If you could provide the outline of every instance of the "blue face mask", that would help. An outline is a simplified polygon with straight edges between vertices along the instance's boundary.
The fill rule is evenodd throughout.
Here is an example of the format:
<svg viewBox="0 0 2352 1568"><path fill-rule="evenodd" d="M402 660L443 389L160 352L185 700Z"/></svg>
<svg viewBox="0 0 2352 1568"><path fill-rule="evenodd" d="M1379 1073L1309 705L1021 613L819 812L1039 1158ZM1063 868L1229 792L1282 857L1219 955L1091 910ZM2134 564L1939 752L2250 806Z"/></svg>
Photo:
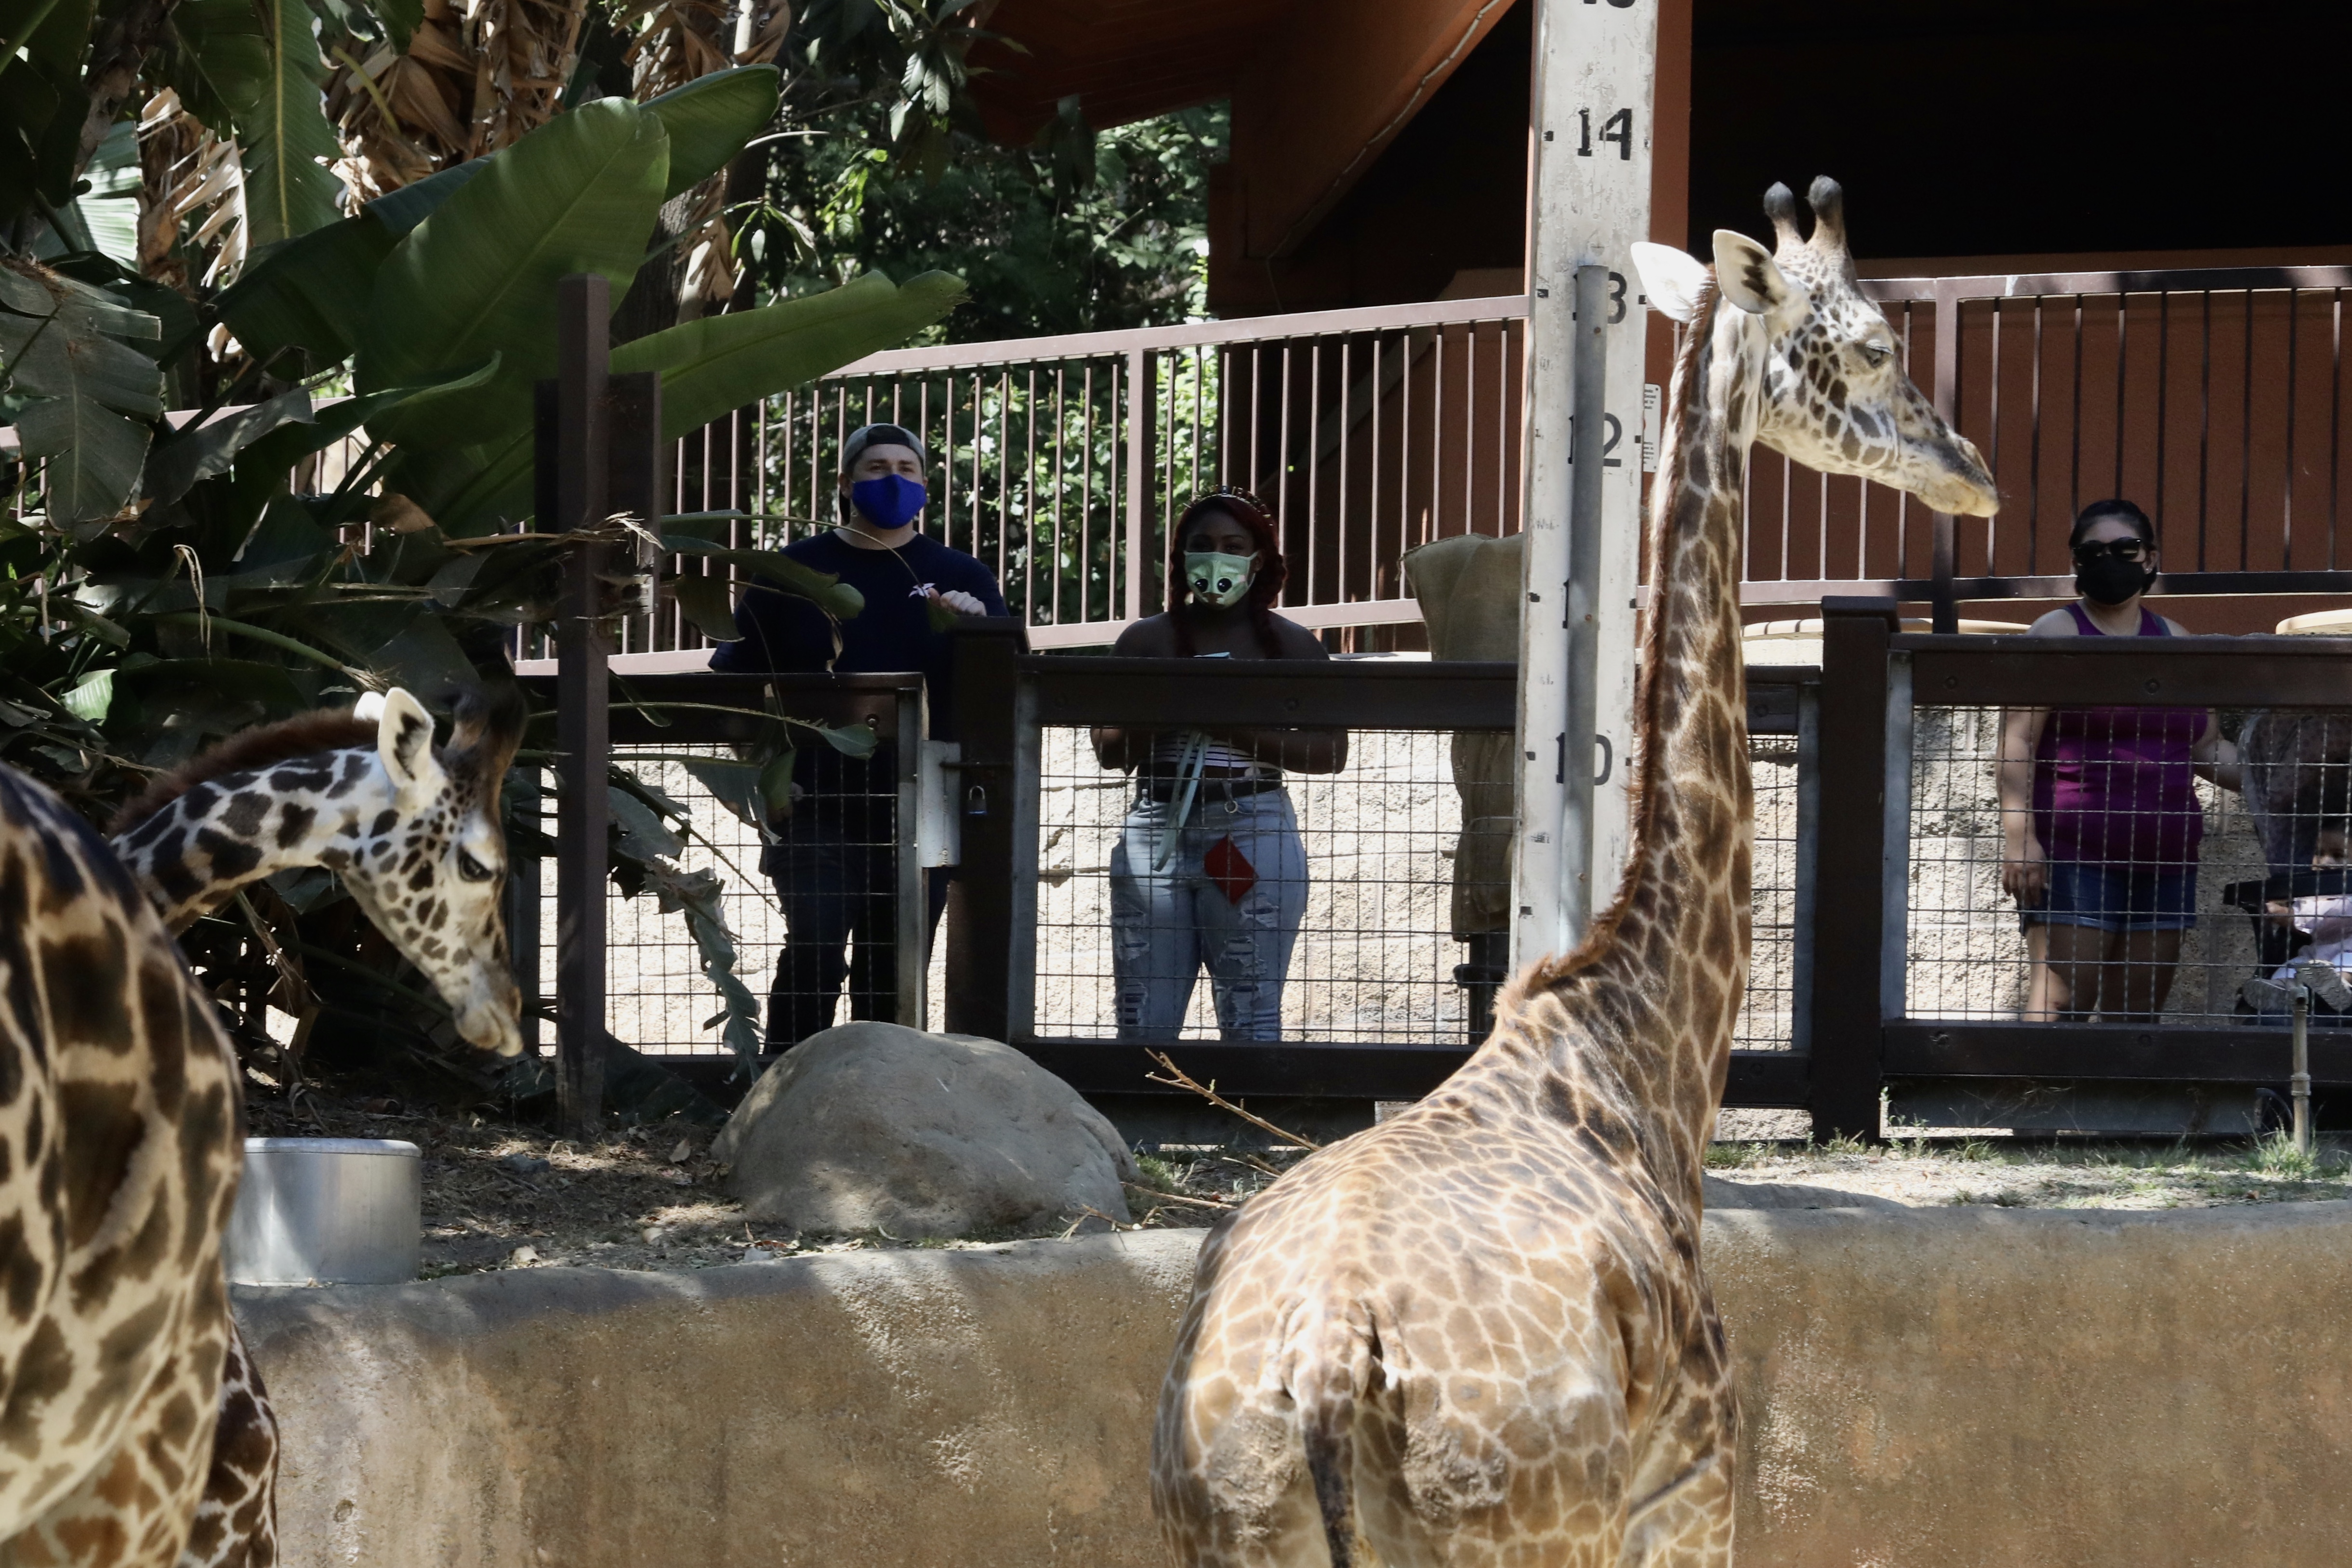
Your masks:
<svg viewBox="0 0 2352 1568"><path fill-rule="evenodd" d="M854 506L876 528L886 531L900 528L913 519L927 504L927 490L921 483L893 474L854 482L849 494Z"/></svg>

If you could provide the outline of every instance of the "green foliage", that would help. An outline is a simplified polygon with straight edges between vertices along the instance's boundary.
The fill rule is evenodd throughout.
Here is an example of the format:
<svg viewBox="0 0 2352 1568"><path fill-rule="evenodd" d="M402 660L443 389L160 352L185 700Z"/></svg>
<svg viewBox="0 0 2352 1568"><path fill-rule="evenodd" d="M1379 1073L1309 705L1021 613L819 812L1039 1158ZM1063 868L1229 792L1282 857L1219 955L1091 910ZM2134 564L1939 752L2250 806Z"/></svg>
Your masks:
<svg viewBox="0 0 2352 1568"><path fill-rule="evenodd" d="M669 139L670 152L665 198L677 195L720 171L774 116L780 99L779 73L771 66L715 72L645 102L644 109L663 121Z"/></svg>
<svg viewBox="0 0 2352 1568"><path fill-rule="evenodd" d="M1227 115L1222 105L1181 112L1098 133L1087 131L1072 107L1032 146L1003 148L961 131L942 131L940 146L893 147L883 132L888 111L876 105L844 111L840 131L779 150L771 156L762 204L748 214L737 246L765 287L792 294L872 268L896 277L936 267L962 277L973 287L971 299L934 335L952 341L1176 323L1205 312L1207 169L1224 155Z"/></svg>
<svg viewBox="0 0 2352 1568"><path fill-rule="evenodd" d="M279 234L229 289L191 301L90 254L43 265L0 249L0 402L40 471L22 523L0 523L0 760L46 779L95 817L217 737L394 683L433 698L503 669L511 627L544 624L564 557L583 541L625 543L623 524L554 535L529 528L531 381L553 372L556 280L598 271L624 288L636 269L673 174L722 167L774 107L774 71L721 72L648 107L606 99L566 112L499 153L418 183L348 218L300 206L300 181L280 181ZM899 287L876 274L846 287L697 323L627 344L615 367L662 371L671 434L903 340L955 306L961 283L930 276ZM447 1034L446 1009L374 946L351 902L306 873L257 888L250 918L273 929L268 950L358 1040ZM650 891L693 933L733 1048L757 1056L757 1002L737 977L716 874L682 866L687 814L656 790L615 775L614 875L625 893ZM278 138L253 156L325 172L295 151L294 104L319 112L309 22L279 9L264 81L278 83ZM707 585L755 580L851 612L856 593L772 552L720 550L685 527L677 546L709 556ZM163 422L165 372L184 373L225 324L254 358L194 418ZM184 940L207 975L241 962L247 926L226 915L194 926ZM253 82L230 49L226 64L195 82L242 128L257 122ZM298 492L289 476L362 428L368 441L329 482ZM741 800L791 752L793 722L769 715ZM381 490L399 502L363 548L356 529ZM509 824L519 853L544 848L536 823ZM871 749L870 731L819 732L845 750Z"/></svg>
<svg viewBox="0 0 2352 1568"><path fill-rule="evenodd" d="M376 273L357 366L357 383L362 393L409 382L498 353L504 362L491 383L469 393L412 405L373 427L385 439L429 446L478 443L528 427L532 382L554 372L558 281L569 274L601 273L612 282L614 298L625 292L644 252L667 178L668 143L661 119L621 99L604 99L559 117L502 153L397 244Z"/></svg>
<svg viewBox="0 0 2352 1568"><path fill-rule="evenodd" d="M266 19L266 65L258 80L240 85L258 89L249 102L236 107L235 128L247 151L245 165L246 210L252 243L261 245L299 236L336 220L337 179L317 160L336 158L341 150L322 111L321 89L327 72L313 31L313 17L304 0L253 0Z"/></svg>
<svg viewBox="0 0 2352 1568"><path fill-rule="evenodd" d="M26 457L48 459L47 491L51 515L60 526L77 528L111 517L125 507L137 482L152 434L146 423L163 414L162 377L153 361L124 340L153 340L161 334L156 318L129 308L102 292L36 264L0 256L0 371L16 401L18 434Z"/></svg>

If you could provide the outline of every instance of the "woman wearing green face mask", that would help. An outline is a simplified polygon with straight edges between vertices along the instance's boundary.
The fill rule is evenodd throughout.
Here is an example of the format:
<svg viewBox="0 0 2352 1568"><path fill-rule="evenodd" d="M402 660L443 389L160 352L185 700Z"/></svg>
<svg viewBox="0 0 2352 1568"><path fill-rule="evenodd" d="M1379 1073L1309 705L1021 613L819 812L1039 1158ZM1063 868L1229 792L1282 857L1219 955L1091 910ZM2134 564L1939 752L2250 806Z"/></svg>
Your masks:
<svg viewBox="0 0 2352 1568"><path fill-rule="evenodd" d="M1207 967L1222 1039L1279 1040L1285 977L1307 903L1306 856L1283 771L1334 773L1345 765L1348 739L1343 732L1276 729L1150 730L1098 727L1092 737L1103 766L1135 771L1138 792L1110 863L1118 1037L1142 1040L1174 1040L1181 1027L1200 970ZM1171 581L1181 585L1176 608L1128 627L1113 652L1129 656L1323 660L1328 655L1313 633L1270 611L1286 576L1276 529L1264 504L1239 491L1216 491L1196 499L1178 521L1170 561Z"/></svg>

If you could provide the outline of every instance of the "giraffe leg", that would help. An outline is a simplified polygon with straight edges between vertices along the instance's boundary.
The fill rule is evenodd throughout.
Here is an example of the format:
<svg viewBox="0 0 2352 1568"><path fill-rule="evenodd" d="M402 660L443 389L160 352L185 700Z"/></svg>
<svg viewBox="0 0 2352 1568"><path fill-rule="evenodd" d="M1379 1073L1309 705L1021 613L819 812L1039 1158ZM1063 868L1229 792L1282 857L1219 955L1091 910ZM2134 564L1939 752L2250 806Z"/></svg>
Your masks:
<svg viewBox="0 0 2352 1568"><path fill-rule="evenodd" d="M278 1458L278 1427L263 1380L232 1320L208 1476L179 1568L272 1568L277 1561L275 1492Z"/></svg>
<svg viewBox="0 0 2352 1568"><path fill-rule="evenodd" d="M1728 1443L1688 1469L1664 1490L1637 1507L1629 1524L1617 1568L1727 1568L1731 1562L1735 1509L1734 1455Z"/></svg>

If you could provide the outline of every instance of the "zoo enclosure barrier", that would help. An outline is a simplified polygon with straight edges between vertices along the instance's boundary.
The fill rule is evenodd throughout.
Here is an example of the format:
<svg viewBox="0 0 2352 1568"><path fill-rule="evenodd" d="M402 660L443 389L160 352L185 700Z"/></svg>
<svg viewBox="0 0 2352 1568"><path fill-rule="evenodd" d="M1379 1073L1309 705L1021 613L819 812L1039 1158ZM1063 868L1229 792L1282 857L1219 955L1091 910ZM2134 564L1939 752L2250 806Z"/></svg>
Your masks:
<svg viewBox="0 0 2352 1568"><path fill-rule="evenodd" d="M617 833L643 835L632 851L662 852L681 875L719 877L718 904L734 941L736 974L760 1003L763 1026L784 927L772 868L815 917L859 925L882 960L871 984L875 1002L917 1028L927 1024L923 863L944 853L919 807L926 706L921 676L912 674L760 675L709 673L613 676L609 762L648 788L651 801L617 784L611 790ZM603 864L585 869L586 884L605 886L607 1030L622 1042L698 1080L724 1081L736 1065L718 1030L724 1012L684 917L656 886L634 892L606 881ZM515 865L509 916L527 1016L546 1010L558 970L554 908L559 866L552 856ZM785 742L794 747L793 774L804 792L791 821L763 831L757 781L769 758ZM867 728L877 741L870 760L845 757L814 731L781 721ZM786 853L763 868L762 849L792 835L794 822L811 825L813 855ZM553 698L553 675L524 675L521 683L543 702ZM553 768L541 777L547 820L554 817ZM820 866L832 876L822 887L813 881Z"/></svg>
<svg viewBox="0 0 2352 1568"><path fill-rule="evenodd" d="M1181 1093L1150 1082L1155 1049L1223 1093L1360 1103L1415 1098L1440 1084L1486 1036L1507 915L1508 854L1482 861L1465 828L1491 809L1488 761L1507 767L1516 706L1515 665L1360 657L1323 663L1085 658L1023 653L1014 636L974 631L959 646L963 798L961 954L951 952L947 1028L1007 1040L1095 1098ZM1138 787L1131 777L1100 764L1087 737L1092 727L1310 728L1346 732L1351 748L1339 772L1286 776L1306 857L1306 893L1276 1041L1220 1040L1205 977L1193 987L1184 1023L1165 1039L1121 1038L1113 980L1113 852ZM1759 784L1754 975L1732 1063L1728 1103L1788 1108L1804 1106L1813 990L1809 942L1818 834L1815 676L1809 668L1751 669L1750 719Z"/></svg>
<svg viewBox="0 0 2352 1568"><path fill-rule="evenodd" d="M2284 1015L2244 989L2294 953L2289 923L2269 905L2345 895L2345 877L2311 865L2319 827L2343 824L2352 770L2352 641L2299 637L2050 640L1897 634L1890 601L1833 599L1825 603L1820 757L1822 818L1841 826L1822 841L1813 941L1812 1113L1821 1131L1878 1136L1883 1100L1891 1123L2160 1133L2244 1133L2258 1126L2258 1092L2287 1085L2291 1040ZM2203 845L2182 852L2197 875L2194 917L2166 998L2127 988L2121 1018L2026 1017L2030 970L2014 902L2001 893L2002 833L1992 774L2002 712L2029 707L2095 711L2121 736L2170 710L2206 711L2247 750L2245 797L2199 783ZM2314 1080L2323 1090L2352 1088L2352 1031L2315 1027L2310 1048ZM2145 986L2160 964L2143 951L2116 973Z"/></svg>

